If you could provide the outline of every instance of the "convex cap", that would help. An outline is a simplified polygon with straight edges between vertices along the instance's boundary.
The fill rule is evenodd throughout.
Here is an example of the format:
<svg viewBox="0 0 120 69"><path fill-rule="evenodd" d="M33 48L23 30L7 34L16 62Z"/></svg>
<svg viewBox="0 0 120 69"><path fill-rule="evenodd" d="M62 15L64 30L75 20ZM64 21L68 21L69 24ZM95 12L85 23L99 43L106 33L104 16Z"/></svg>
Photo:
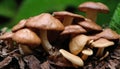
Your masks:
<svg viewBox="0 0 120 69"><path fill-rule="evenodd" d="M59 20L55 18L51 15L48 13L43 13L37 16L35 16L27 20L26 26L29 27L38 29L49 30L63 30L64 29L64 25L62 25L62 24Z"/></svg>
<svg viewBox="0 0 120 69"><path fill-rule="evenodd" d="M91 30L90 31L92 30L97 31L101 31L102 29L102 27L98 25L94 22L92 21L87 20L85 21L79 22L78 24L87 30Z"/></svg>
<svg viewBox="0 0 120 69"><path fill-rule="evenodd" d="M70 12L64 11L60 11L58 12L53 12L53 16L59 19L60 18L65 18L63 17L68 16L76 18L81 18L83 21L85 17L81 15L75 14Z"/></svg>
<svg viewBox="0 0 120 69"><path fill-rule="evenodd" d="M109 40L112 40L119 39L119 36L116 32L109 28L104 29L101 33L100 33L96 35L96 37L101 38L105 38Z"/></svg>
<svg viewBox="0 0 120 69"><path fill-rule="evenodd" d="M75 34L82 33L86 33L87 31L85 29L78 25L69 25L67 26L66 26L64 30L63 30L61 34Z"/></svg>
<svg viewBox="0 0 120 69"><path fill-rule="evenodd" d="M91 10L95 10L99 12L108 13L109 12L109 8L105 5L103 3L97 2L86 2L84 3L79 5L79 7L78 7L80 11L87 12L85 11Z"/></svg>
<svg viewBox="0 0 120 69"><path fill-rule="evenodd" d="M35 46L33 45L39 45L41 43L41 39L32 31L29 29L28 29L24 28L26 29L22 29L14 33L12 39L17 42L23 44L33 46L31 45Z"/></svg>

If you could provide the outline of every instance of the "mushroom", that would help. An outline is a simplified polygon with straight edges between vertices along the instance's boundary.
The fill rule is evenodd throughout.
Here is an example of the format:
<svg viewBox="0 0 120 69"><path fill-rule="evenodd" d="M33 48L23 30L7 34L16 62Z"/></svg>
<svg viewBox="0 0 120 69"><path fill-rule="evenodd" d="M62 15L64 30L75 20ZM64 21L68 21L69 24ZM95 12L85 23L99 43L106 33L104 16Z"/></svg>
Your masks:
<svg viewBox="0 0 120 69"><path fill-rule="evenodd" d="M28 47L35 48L37 46L39 46L41 42L41 39L35 34L37 33L35 33L29 29L25 28L20 30L19 30L13 34L13 35L12 39L18 43L19 43L19 49L21 53L21 54L25 55L23 54L27 55L25 54L31 54L32 52L30 48Z"/></svg>
<svg viewBox="0 0 120 69"><path fill-rule="evenodd" d="M96 37L101 38L105 38L109 40L114 40L119 39L119 35L114 31L109 28L104 29L101 33L95 35Z"/></svg>
<svg viewBox="0 0 120 69"><path fill-rule="evenodd" d="M97 25L95 22L87 20L83 21L82 21L78 23L78 24L84 28L88 31L102 31L102 30L101 26Z"/></svg>
<svg viewBox="0 0 120 69"><path fill-rule="evenodd" d="M14 32L25 27L25 24L27 20L25 19L22 20L12 28L12 32Z"/></svg>
<svg viewBox="0 0 120 69"><path fill-rule="evenodd" d="M81 58L85 61L86 59L87 61L88 56L94 55L93 54L93 53L92 49L88 48L83 50L82 49L82 54L83 54Z"/></svg>
<svg viewBox="0 0 120 69"><path fill-rule="evenodd" d="M110 41L104 38L101 38L97 40L91 43L93 44L90 44L94 47L98 48L98 50L96 54L96 56L103 56L104 49L107 47L114 45L114 42L112 41Z"/></svg>
<svg viewBox="0 0 120 69"><path fill-rule="evenodd" d="M61 21L62 21L63 25L66 26L72 24L73 20L74 19L78 19L78 21L83 21L84 19L85 18L81 15L75 14L70 12L64 11L60 11L58 12L53 12L53 16Z"/></svg>
<svg viewBox="0 0 120 69"><path fill-rule="evenodd" d="M41 43L43 47L48 53L52 55L53 54L52 49L53 51L52 46L49 42L47 36L47 30L55 30L60 31L64 30L64 26L59 20L55 18L51 15L48 13L42 13L42 14L31 18L27 20L26 27L34 28L40 30L40 36L42 43Z"/></svg>
<svg viewBox="0 0 120 69"><path fill-rule="evenodd" d="M119 34L118 34L114 31L109 28L105 28L107 29L103 29L103 31L99 33L93 35L89 35L89 39L94 40L96 40L100 38L104 38L110 40L119 40Z"/></svg>
<svg viewBox="0 0 120 69"><path fill-rule="evenodd" d="M80 66L84 66L84 64L83 60L79 57L70 53L67 51L63 49L60 49L59 52L68 60L72 63L73 63L74 66L74 64Z"/></svg>
<svg viewBox="0 0 120 69"><path fill-rule="evenodd" d="M71 53L75 55L79 54L83 49L89 39L86 35L78 35L73 38L72 39L69 44L69 48Z"/></svg>
<svg viewBox="0 0 120 69"><path fill-rule="evenodd" d="M69 25L65 27L65 28L61 33L61 35L68 34L72 34L73 36L73 34L86 33L87 31L85 29L78 25Z"/></svg>
<svg viewBox="0 0 120 69"><path fill-rule="evenodd" d="M87 18L92 20L92 21L96 22L98 12L107 13L109 12L109 8L105 5L103 3L97 2L86 2L84 3L79 5L78 8L80 11L85 12L86 12L86 16Z"/></svg>

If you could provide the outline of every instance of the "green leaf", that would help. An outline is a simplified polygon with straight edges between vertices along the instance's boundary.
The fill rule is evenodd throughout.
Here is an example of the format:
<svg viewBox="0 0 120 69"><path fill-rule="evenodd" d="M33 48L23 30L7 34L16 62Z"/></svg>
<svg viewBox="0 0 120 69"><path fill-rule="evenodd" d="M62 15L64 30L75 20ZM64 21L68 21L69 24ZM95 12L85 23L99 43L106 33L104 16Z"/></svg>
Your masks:
<svg viewBox="0 0 120 69"><path fill-rule="evenodd" d="M120 34L120 3L119 3L116 10L115 11L115 12L110 22L110 28L116 31L116 32Z"/></svg>
<svg viewBox="0 0 120 69"><path fill-rule="evenodd" d="M100 0L100 2L105 3L103 4L107 5L110 10L110 12L106 14L101 14L103 13L98 14L97 23L102 26L104 26L102 25L108 26L110 22L114 12L117 6L120 1L120 0L108 0L110 1L106 0Z"/></svg>

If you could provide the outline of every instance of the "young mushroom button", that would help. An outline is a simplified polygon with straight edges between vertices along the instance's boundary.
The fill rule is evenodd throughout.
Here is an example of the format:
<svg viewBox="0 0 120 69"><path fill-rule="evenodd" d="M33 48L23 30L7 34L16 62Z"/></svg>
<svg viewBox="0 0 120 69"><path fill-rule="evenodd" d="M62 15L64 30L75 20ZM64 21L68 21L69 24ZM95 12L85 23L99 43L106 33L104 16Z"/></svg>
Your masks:
<svg viewBox="0 0 120 69"><path fill-rule="evenodd" d="M18 30L18 31L14 33L12 39L21 45L19 45L20 51L22 50L23 51L22 54L26 54L27 52L27 54L31 53L31 49L30 51L29 47L33 48L40 45L41 41L41 39L35 34L37 33L35 33L29 29L25 28L25 29ZM22 48L22 49L21 50L21 48Z"/></svg>
<svg viewBox="0 0 120 69"><path fill-rule="evenodd" d="M62 22L64 26L71 25L73 21L73 19L78 19L78 21L84 21L84 17L81 15L75 14L70 12L64 11L60 11L58 12L53 12L53 16L58 19Z"/></svg>
<svg viewBox="0 0 120 69"><path fill-rule="evenodd" d="M79 5L78 9L83 12L86 12L86 17L90 19L95 22L96 22L97 16L97 14L98 12L107 13L109 12L109 8L105 5L103 3L97 2L86 2L84 3Z"/></svg>
<svg viewBox="0 0 120 69"><path fill-rule="evenodd" d="M28 20L26 24L27 27L39 29L40 31L40 36L42 43L41 43L44 49L50 54L53 54L51 53L52 51L52 46L49 42L47 36L47 30L55 30L60 31L64 30L64 26L58 19L54 18L51 14L47 13L43 13L40 15L36 16L29 19Z"/></svg>
<svg viewBox="0 0 120 69"><path fill-rule="evenodd" d="M82 57L81 57L84 61L87 60L88 56L94 55L93 54L93 53L92 49L88 48L83 50L82 51Z"/></svg>

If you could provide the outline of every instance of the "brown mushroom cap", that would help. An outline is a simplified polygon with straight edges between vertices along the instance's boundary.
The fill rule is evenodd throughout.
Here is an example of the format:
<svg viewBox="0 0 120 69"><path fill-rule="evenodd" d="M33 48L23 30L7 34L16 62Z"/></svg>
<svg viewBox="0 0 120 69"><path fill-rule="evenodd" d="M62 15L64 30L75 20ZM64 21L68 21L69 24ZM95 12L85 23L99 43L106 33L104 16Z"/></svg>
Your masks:
<svg viewBox="0 0 120 69"><path fill-rule="evenodd" d="M7 39L11 39L13 35L13 33L11 32L8 32L4 33L4 34L0 36L0 39L4 39L3 40Z"/></svg>
<svg viewBox="0 0 120 69"><path fill-rule="evenodd" d="M18 30L23 28L24 26L25 28L26 19L24 19L22 20L12 28L12 32L14 32Z"/></svg>
<svg viewBox="0 0 120 69"><path fill-rule="evenodd" d="M84 19L85 17L81 15L75 14L70 12L64 11L61 11L57 12L53 12L53 16L57 18L60 18L61 16L61 18L65 16L71 16L72 17Z"/></svg>
<svg viewBox="0 0 120 69"><path fill-rule="evenodd" d="M26 29L22 29L14 33L12 39L17 42L23 44L33 46L40 45L41 41L39 37L32 31L30 29L24 28Z"/></svg>
<svg viewBox="0 0 120 69"><path fill-rule="evenodd" d="M42 14L31 18L27 20L26 26L32 28L34 28L46 30L63 30L64 28L64 27L59 20L55 18L51 15L48 13L42 13Z"/></svg>
<svg viewBox="0 0 120 69"><path fill-rule="evenodd" d="M93 47L102 48L114 45L114 42L108 40L104 38L101 38L99 39L94 42L91 43L93 44L91 44Z"/></svg>
<svg viewBox="0 0 120 69"><path fill-rule="evenodd" d="M64 24L64 19L67 18L69 19L66 19L70 21L67 22L71 21L69 20L70 19L68 18L72 19L73 22L73 20L78 22L86 20L84 19L85 17L84 16L76 14L70 12L64 11L60 11L58 12L53 12L53 16L58 19ZM72 23L71 22L71 24L72 24ZM66 26L66 25L65 24L65 26Z"/></svg>
<svg viewBox="0 0 120 69"><path fill-rule="evenodd" d="M109 40L112 40L119 39L119 35L114 31L109 28L104 29L101 33L95 35L97 36L95 37L101 38L105 38Z"/></svg>
<svg viewBox="0 0 120 69"><path fill-rule="evenodd" d="M61 34L75 34L82 33L86 33L87 31L85 29L78 25L69 25L65 27L64 32L63 30Z"/></svg>
<svg viewBox="0 0 120 69"><path fill-rule="evenodd" d="M71 53L75 55L79 54L82 50L86 44L89 39L86 35L77 35L79 36L75 36L74 39L73 37L69 44L69 48Z"/></svg>
<svg viewBox="0 0 120 69"><path fill-rule="evenodd" d="M95 10L99 12L108 13L109 12L109 8L105 5L103 3L97 2L86 2L84 3L79 5L79 7L78 7L80 11L87 12L85 11L91 10Z"/></svg>
<svg viewBox="0 0 120 69"><path fill-rule="evenodd" d="M88 56L94 55L93 54L93 53L92 49L88 48L83 50L82 51L82 56L81 57L84 61L87 60Z"/></svg>
<svg viewBox="0 0 120 69"><path fill-rule="evenodd" d="M89 31L93 31L91 30L96 31L102 31L102 28L94 22L93 21L89 21L87 20L85 21L79 22L78 24L84 28Z"/></svg>

